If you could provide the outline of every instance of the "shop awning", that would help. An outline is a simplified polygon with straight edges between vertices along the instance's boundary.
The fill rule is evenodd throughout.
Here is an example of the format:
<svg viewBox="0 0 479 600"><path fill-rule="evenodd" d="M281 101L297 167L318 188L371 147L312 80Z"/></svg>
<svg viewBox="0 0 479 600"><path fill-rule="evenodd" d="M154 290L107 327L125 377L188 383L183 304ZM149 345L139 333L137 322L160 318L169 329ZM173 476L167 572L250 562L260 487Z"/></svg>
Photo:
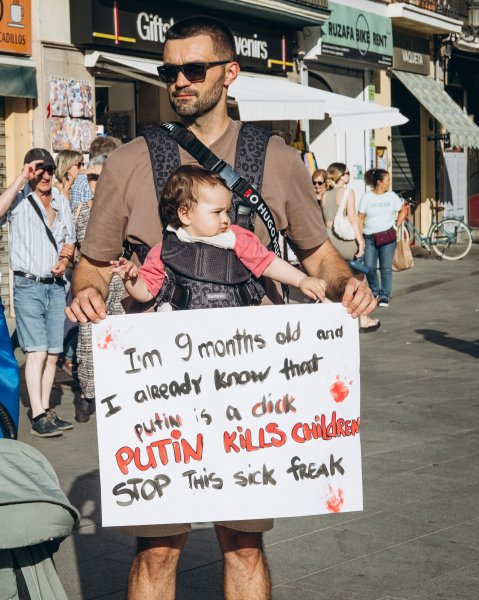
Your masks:
<svg viewBox="0 0 479 600"><path fill-rule="evenodd" d="M437 81L426 75L405 72L394 70L393 73L429 112L450 133L451 146L479 148L479 128L445 91Z"/></svg>
<svg viewBox="0 0 479 600"><path fill-rule="evenodd" d="M408 121L397 109L363 101L341 95L294 83L279 77L242 73L230 87L229 96L235 99L238 104L241 120L248 121L294 120L308 119L317 120L331 119L331 127L336 131L374 129L400 125Z"/></svg>
<svg viewBox="0 0 479 600"><path fill-rule="evenodd" d="M371 129L400 125L408 121L397 109L362 101L291 82L285 78L247 73L241 73L229 89L229 98L237 102L240 118L244 121L310 120L323 120L329 117L332 121L332 127L338 130ZM160 63L156 61L129 57L114 54L94 52L85 56L85 67L98 66L164 87L157 77L157 67Z"/></svg>
<svg viewBox="0 0 479 600"><path fill-rule="evenodd" d="M37 98L36 74L35 63L28 59L18 59L6 57L0 60L0 95L10 97Z"/></svg>

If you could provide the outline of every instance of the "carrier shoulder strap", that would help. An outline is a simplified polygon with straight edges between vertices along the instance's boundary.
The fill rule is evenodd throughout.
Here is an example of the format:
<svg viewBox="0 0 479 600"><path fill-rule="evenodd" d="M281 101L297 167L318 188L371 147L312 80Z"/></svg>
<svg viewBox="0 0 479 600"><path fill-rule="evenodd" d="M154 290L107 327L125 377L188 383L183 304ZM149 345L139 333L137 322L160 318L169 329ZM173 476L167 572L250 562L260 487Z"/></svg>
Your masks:
<svg viewBox="0 0 479 600"><path fill-rule="evenodd" d="M281 258L281 252L278 239L278 234L272 214L256 188L241 175L236 172L229 164L219 158L180 123L168 122L160 125L169 135L206 169L216 173L221 177L230 190L240 198L239 206L245 205L251 210L257 212L264 224L269 234L273 251Z"/></svg>
<svg viewBox="0 0 479 600"><path fill-rule="evenodd" d="M154 184L158 202L159 202L164 184L168 178L180 165L180 158L178 145L167 133L161 126L155 125L143 133L148 147L152 167Z"/></svg>
<svg viewBox="0 0 479 600"><path fill-rule="evenodd" d="M268 131L253 124L242 124L237 142L235 166L236 172L261 193L267 145L271 135ZM180 158L177 143L160 126L153 126L144 135L149 151L153 172L156 193L159 201L164 184L169 176L180 165ZM232 212L232 221L245 228L254 231L254 225L255 213L249 205L243 203L241 197L234 193ZM194 153L201 152L201 160L204 167L210 169L217 163L217 158L211 159L208 154L202 153L201 147L195 146Z"/></svg>
<svg viewBox="0 0 479 600"><path fill-rule="evenodd" d="M143 133L148 148L152 170L155 189L158 203L159 203L163 187L166 181L176 168L180 166L180 158L178 145L157 123ZM150 249L146 244L131 244L126 238L123 243L123 256L129 259L134 251L141 264L143 264L147 254Z"/></svg>
<svg viewBox="0 0 479 600"><path fill-rule="evenodd" d="M249 183L257 189L261 194L267 147L270 137L270 132L258 126L251 123L242 124L237 142L235 164L235 171L239 174ZM245 228L254 231L254 223L256 212L249 206L243 203L238 195L234 194L232 213L232 221Z"/></svg>

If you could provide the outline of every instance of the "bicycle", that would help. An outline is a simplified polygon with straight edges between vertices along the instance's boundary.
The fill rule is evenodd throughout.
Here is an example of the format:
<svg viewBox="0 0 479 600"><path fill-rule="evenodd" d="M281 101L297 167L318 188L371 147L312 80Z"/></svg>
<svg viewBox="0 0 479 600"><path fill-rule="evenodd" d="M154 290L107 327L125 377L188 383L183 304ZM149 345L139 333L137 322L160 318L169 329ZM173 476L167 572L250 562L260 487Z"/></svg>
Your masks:
<svg viewBox="0 0 479 600"><path fill-rule="evenodd" d="M411 207L415 208L417 204L411 197L405 198L399 193L408 207L408 211L402 226L399 239L403 239L411 244L411 239L422 247L429 251L433 250L440 258L447 260L458 260L466 256L470 250L472 245L472 233L468 226L461 220L454 218L448 218L439 219L439 214L445 208L430 200L433 216L431 225L426 235L421 234L415 227L409 218Z"/></svg>

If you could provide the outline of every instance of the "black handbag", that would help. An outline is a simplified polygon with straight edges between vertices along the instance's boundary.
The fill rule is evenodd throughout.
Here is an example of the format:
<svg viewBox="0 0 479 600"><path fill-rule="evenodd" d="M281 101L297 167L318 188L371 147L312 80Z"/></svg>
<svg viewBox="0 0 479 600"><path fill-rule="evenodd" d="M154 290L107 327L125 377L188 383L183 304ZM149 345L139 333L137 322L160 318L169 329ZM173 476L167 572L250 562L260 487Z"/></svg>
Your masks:
<svg viewBox="0 0 479 600"><path fill-rule="evenodd" d="M394 227L391 227L390 229L372 234L373 240L376 247L380 247L396 241L397 237L397 233Z"/></svg>

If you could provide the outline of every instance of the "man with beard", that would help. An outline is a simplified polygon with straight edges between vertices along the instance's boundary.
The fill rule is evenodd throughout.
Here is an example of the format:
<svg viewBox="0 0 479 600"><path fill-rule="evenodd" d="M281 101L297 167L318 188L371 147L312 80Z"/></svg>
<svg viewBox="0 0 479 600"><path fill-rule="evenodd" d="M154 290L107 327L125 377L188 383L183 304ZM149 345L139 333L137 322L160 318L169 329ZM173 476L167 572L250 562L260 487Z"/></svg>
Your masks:
<svg viewBox="0 0 479 600"><path fill-rule="evenodd" d="M83 257L76 268L73 285L75 298L67 314L73 320L98 322L106 316L105 304L111 268L109 262L121 256L123 240L152 247L161 240L161 227L149 151L144 138L138 138L112 153L100 178L88 231L82 246ZM220 20L206 17L190 17L173 25L167 32L163 55L164 65L158 71L166 84L171 105L183 124L220 158L233 165L241 124L230 119L227 113L227 91L239 73L233 34ZM262 189L262 195L274 217L277 228L286 235L307 273L327 281L329 298L341 302L353 317L370 312L375 306L375 301L366 285L354 277L344 261L331 246L306 168L295 150L285 145L282 139L273 135L267 148ZM273 520L233 521L214 524L224 558L225 596L228 600L266 600L271 597L270 579L262 544L262 533L273 526ZM130 572L129 600L149 598L173 599L175 595L176 567L190 524L128 527L138 538L138 551ZM267 245L269 241L266 227L256 218L255 234ZM269 302L281 302L281 293L272 285L266 289ZM187 152L179 148L181 164L198 164Z"/></svg>

